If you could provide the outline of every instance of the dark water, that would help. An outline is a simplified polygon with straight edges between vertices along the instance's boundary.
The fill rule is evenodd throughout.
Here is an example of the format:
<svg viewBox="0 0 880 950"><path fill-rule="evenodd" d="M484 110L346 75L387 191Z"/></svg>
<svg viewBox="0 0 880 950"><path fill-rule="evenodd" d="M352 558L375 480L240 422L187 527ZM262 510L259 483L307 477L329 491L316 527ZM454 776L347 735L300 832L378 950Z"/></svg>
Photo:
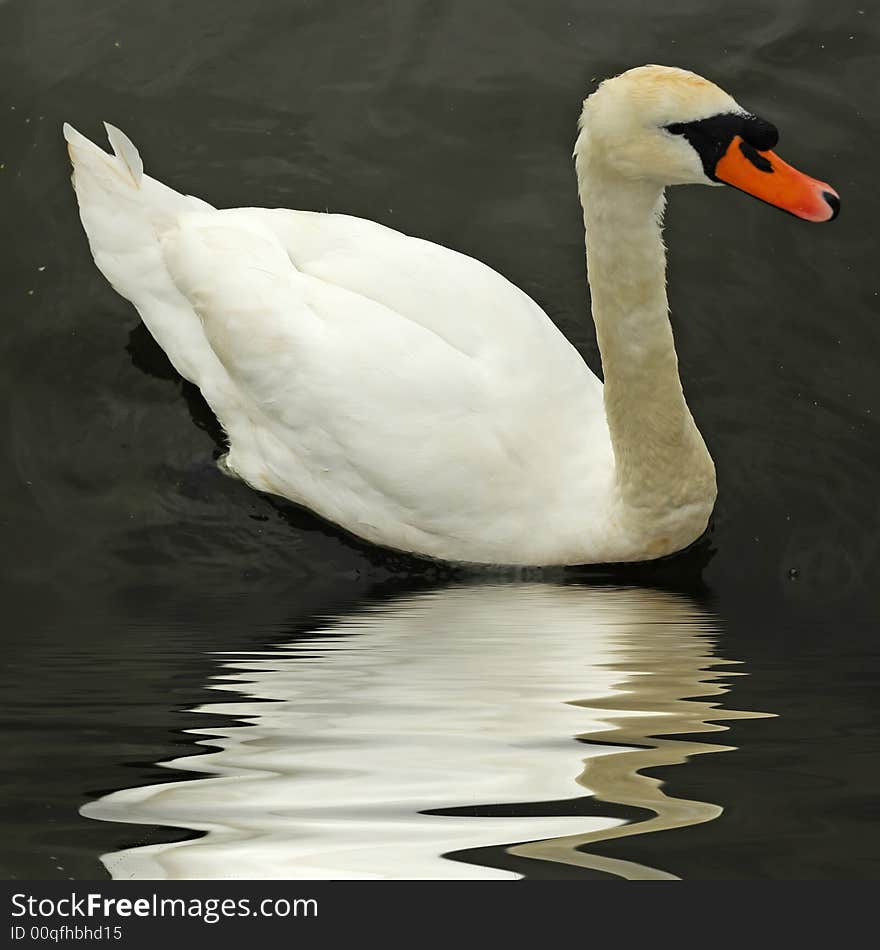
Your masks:
<svg viewBox="0 0 880 950"><path fill-rule="evenodd" d="M875 264L878 20L876 5L808 2L514 2L256 3L9 0L0 4L0 206L3 212L2 443L4 734L2 875L72 878L117 874L490 877L869 878L878 872L878 594L880 277ZM722 189L675 189L667 218L671 299L685 392L717 463L721 494L710 534L695 549L650 569L505 578L453 576L352 542L314 517L222 477L216 469L217 425L92 265L75 210L59 128L65 118L96 138L104 118L128 131L155 177L219 205L259 204L349 211L455 247L489 262L535 297L598 370L583 274L583 243L569 152L581 99L600 78L644 61L686 66L707 75L781 128L780 154L841 191L844 212L833 226L811 227Z"/></svg>

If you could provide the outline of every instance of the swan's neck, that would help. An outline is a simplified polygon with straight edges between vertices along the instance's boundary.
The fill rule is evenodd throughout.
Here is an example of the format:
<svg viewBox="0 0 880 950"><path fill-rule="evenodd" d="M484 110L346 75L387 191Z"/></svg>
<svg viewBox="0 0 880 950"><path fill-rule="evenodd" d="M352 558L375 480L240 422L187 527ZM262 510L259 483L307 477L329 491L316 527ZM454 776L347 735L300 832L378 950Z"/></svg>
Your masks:
<svg viewBox="0 0 880 950"><path fill-rule="evenodd" d="M677 358L668 313L665 251L661 234L661 219L665 201L663 189L651 183L627 180L606 169L593 166L588 155L578 155L579 192L584 210L588 270L594 319L603 366L605 409L615 457L617 486L626 513L648 530L712 504L715 497L714 466L686 403L679 378Z"/></svg>

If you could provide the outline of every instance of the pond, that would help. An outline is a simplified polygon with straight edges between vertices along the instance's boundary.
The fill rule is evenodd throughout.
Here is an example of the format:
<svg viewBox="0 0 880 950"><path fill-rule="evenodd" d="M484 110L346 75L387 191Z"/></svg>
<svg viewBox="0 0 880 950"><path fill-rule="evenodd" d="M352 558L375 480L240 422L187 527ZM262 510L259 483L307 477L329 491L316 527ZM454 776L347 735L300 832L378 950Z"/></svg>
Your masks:
<svg viewBox="0 0 880 950"><path fill-rule="evenodd" d="M880 278L875 265L878 17L870 5L672 0L510 2L172 2L9 0L0 4L0 195L7 232L0 267L3 427L2 503L5 690L2 875L7 878L869 878L877 875L878 626ZM537 300L597 373L600 367L584 274L583 228L570 155L581 101L602 78L647 61L684 66L707 76L781 129L781 155L838 188L844 205L839 221L814 228L727 189L670 189L666 226L672 318L685 393L717 465L720 497L707 535L685 553L639 568L466 572L372 548L301 509L221 475L222 432L196 389L180 379L131 309L97 274L80 227L60 127L65 119L102 142L101 119L122 127L140 146L149 174L218 206L276 206L350 212L460 250L490 264Z"/></svg>

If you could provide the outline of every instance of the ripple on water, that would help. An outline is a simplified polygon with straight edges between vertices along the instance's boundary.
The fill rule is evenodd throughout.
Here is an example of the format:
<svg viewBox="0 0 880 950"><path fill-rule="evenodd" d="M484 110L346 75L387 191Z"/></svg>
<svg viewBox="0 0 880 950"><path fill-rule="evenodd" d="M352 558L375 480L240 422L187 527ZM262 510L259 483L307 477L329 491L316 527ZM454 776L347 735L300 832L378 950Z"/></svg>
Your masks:
<svg viewBox="0 0 880 950"><path fill-rule="evenodd" d="M636 878L672 877L664 870L588 853L590 843L712 820L723 811L720 805L671 797L643 769L684 762L689 755L730 748L682 738L683 734L721 731L720 720L760 715L721 709L716 698L727 690L714 668L727 662L712 655L717 628L711 614L684 596L648 589L534 584L456 587L397 598L332 620L305 636L263 652L216 656L220 668L210 687L226 696L197 710L240 720L234 728L191 730L211 751L164 762L167 767L208 777L120 790L82 806L83 815L101 820L180 827L203 832L199 838L127 849L102 856L114 878L485 878L518 876L461 858L470 849L504 845L514 855ZM635 823L573 807L568 815L534 805L592 796L644 809L649 817ZM462 814L460 810L503 805L493 814Z"/></svg>

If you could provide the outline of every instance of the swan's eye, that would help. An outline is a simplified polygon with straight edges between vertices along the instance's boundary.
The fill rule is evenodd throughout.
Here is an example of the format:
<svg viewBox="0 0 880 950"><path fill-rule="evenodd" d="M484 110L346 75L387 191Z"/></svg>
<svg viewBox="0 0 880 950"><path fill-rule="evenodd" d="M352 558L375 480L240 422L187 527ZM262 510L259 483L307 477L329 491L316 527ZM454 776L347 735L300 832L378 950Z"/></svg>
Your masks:
<svg viewBox="0 0 880 950"><path fill-rule="evenodd" d="M706 176L712 180L716 180L715 169L718 162L727 151L734 136L740 136L749 149L749 154L772 149L778 141L778 132L772 124L754 115L738 113L724 113L704 119L685 123L673 123L664 127L672 134L682 135L698 153Z"/></svg>

